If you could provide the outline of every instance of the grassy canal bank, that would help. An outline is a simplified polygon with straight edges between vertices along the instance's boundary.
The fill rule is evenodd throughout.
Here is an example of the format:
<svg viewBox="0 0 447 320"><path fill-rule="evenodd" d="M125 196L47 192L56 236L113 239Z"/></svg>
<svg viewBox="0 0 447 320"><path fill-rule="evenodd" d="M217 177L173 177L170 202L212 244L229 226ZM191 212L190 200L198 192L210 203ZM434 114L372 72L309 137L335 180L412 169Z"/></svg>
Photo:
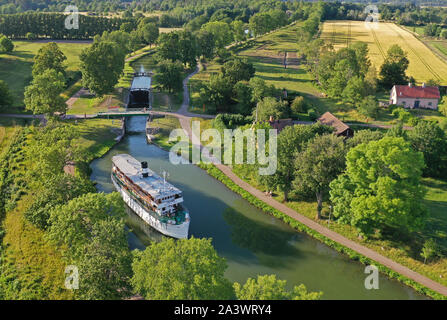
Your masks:
<svg viewBox="0 0 447 320"><path fill-rule="evenodd" d="M66 248L57 246L49 240L45 231L33 225L26 217L26 212L35 202L40 191L35 188L33 181L24 181L25 177L32 177L32 171L39 169L32 165L34 159L29 157L33 136L39 129L33 126L32 122L23 120L0 119L0 189L1 193L0 222L0 299L24 299L28 300L41 299L69 300L74 298L72 291L64 289L64 271L67 263ZM77 126L80 134L73 143L81 150L85 162L76 168L77 173L87 177L89 168L86 164L103 155L116 143L115 139L120 125L119 121L115 121L104 119L91 119L65 122L63 126Z"/></svg>

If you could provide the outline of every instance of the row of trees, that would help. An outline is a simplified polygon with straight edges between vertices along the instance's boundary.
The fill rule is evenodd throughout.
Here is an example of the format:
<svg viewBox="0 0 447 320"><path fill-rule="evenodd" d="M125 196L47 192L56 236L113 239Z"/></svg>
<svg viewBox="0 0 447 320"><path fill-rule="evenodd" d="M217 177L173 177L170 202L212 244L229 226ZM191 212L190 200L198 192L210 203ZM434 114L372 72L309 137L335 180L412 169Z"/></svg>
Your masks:
<svg viewBox="0 0 447 320"><path fill-rule="evenodd" d="M121 25L124 23L136 24L135 19L108 18L86 16L84 15L79 15L79 29L67 29L65 26L66 15L62 14L44 13L23 13L25 14L4 15L0 15L0 32L11 38L18 39L26 39L30 32L37 38L66 39L92 39L96 34L101 34L105 31L110 31L119 30Z"/></svg>
<svg viewBox="0 0 447 320"><path fill-rule="evenodd" d="M295 286L290 292L286 288L286 281L277 279L275 275L267 275L259 276L255 279L249 278L245 284L236 283L232 284L224 276L227 265L225 259L218 256L211 243L211 239L200 239L192 238L188 240L180 240L166 239L158 243L153 243L143 251L138 253L132 265L133 275L131 282L136 291L141 294L144 298L152 300L178 299L193 300L209 299L214 300L228 299L253 300L318 300L321 296L322 292L308 292L304 285Z"/></svg>

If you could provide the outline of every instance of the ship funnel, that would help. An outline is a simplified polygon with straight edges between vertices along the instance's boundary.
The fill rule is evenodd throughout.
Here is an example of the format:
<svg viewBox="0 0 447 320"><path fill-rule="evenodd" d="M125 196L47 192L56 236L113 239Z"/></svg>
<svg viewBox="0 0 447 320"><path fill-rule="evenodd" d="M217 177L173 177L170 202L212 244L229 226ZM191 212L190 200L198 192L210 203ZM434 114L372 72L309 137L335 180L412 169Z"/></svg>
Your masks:
<svg viewBox="0 0 447 320"><path fill-rule="evenodd" d="M148 177L148 165L146 161L142 161L144 162L141 162L142 174L143 178Z"/></svg>

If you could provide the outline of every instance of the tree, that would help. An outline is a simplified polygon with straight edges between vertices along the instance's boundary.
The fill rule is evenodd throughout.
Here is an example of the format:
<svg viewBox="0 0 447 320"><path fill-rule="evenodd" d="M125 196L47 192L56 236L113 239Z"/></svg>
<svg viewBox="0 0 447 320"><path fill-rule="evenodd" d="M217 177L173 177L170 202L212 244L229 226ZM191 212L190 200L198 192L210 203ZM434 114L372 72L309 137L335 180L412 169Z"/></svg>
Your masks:
<svg viewBox="0 0 447 320"><path fill-rule="evenodd" d="M111 220L103 220L93 225L91 241L83 246L83 254L76 262L79 267L79 289L75 293L76 298L84 300L101 300L122 299L130 296L131 292L131 286L129 282L132 272L131 268L132 256L128 248L127 235L127 231L123 220L109 219Z"/></svg>
<svg viewBox="0 0 447 320"><path fill-rule="evenodd" d="M285 287L286 285L286 280L281 280L276 278L276 275L258 275L257 279L248 278L245 284L242 285L237 282L233 285L237 299L242 300L318 300L322 296L322 292L308 292L303 284L294 287L292 291L287 291Z"/></svg>
<svg viewBox="0 0 447 320"><path fill-rule="evenodd" d="M53 114L56 112L66 112L67 106L64 99L59 95L65 90L65 80L63 75L52 69L48 69L34 78L30 85L25 88L24 99L26 109L31 111L35 114Z"/></svg>
<svg viewBox="0 0 447 320"><path fill-rule="evenodd" d="M245 115L251 114L254 105L252 102L252 89L248 84L246 81L239 81L234 85L233 90L237 100L238 104L237 109L237 113L239 113Z"/></svg>
<svg viewBox="0 0 447 320"><path fill-rule="evenodd" d="M244 40L246 36L245 33L244 23L242 21L238 20L234 20L233 22L232 20L231 26L233 31L234 39L236 42L240 42Z"/></svg>
<svg viewBox="0 0 447 320"><path fill-rule="evenodd" d="M0 80L0 110L4 110L5 108L13 103L13 99L11 94L10 93L8 85L2 80Z"/></svg>
<svg viewBox="0 0 447 320"><path fill-rule="evenodd" d="M212 33L205 30L199 30L196 35L198 50L198 56L202 56L208 59L210 59L214 57L215 53L215 39L213 34Z"/></svg>
<svg viewBox="0 0 447 320"><path fill-rule="evenodd" d="M159 243L153 242L144 251L139 253L132 264L134 274L131 280L134 289L147 299L155 300L185 299L189 300L208 299L231 299L234 294L230 282L225 278L224 273L227 266L225 259L218 256L211 243L211 239L199 239L193 238L180 240L164 239Z"/></svg>
<svg viewBox="0 0 447 320"><path fill-rule="evenodd" d="M279 101L273 97L265 97L262 101L258 102L255 110L253 110L253 117L260 121L268 121L272 116L276 120L284 118L288 115L287 104L285 101Z"/></svg>
<svg viewBox="0 0 447 320"><path fill-rule="evenodd" d="M70 200L89 192L94 192L96 191L93 185L89 180L66 174L61 169L60 173L44 176L43 174L39 175L41 178L39 181L41 185L39 189L40 190L35 196L31 205L25 212L25 218L39 228L44 229L48 228L48 221L50 217L50 212L55 206L65 204ZM61 144L57 142L57 148L42 146L40 152L39 157L46 156L53 156L59 151L69 151L64 148L61 148ZM65 161L61 163L64 165Z"/></svg>
<svg viewBox="0 0 447 320"><path fill-rule="evenodd" d="M346 171L330 184L330 199L334 206L334 216L341 222L349 224L357 228L361 234L367 236L373 233L374 229L381 230L385 226L413 231L419 230L422 226L426 215L426 211L422 203L424 190L420 183L424 162L422 153L413 150L410 144L400 137L394 137L386 136L380 140L358 145L350 150L347 155L347 166Z"/></svg>
<svg viewBox="0 0 447 320"><path fill-rule="evenodd" d="M367 118L375 119L378 115L379 109L378 102L375 97L376 96L366 96L360 103L358 107L358 112Z"/></svg>
<svg viewBox="0 0 447 320"><path fill-rule="evenodd" d="M233 91L233 85L229 78L225 77L221 74L212 74L209 81L208 85L204 87L201 95L205 100L202 102L209 103L215 110L219 109L223 111L228 111Z"/></svg>
<svg viewBox="0 0 447 320"><path fill-rule="evenodd" d="M346 102L350 103L354 105L360 102L365 97L366 93L366 84L363 79L359 76L355 76L351 78L350 78L347 83L342 92L342 96Z"/></svg>
<svg viewBox="0 0 447 320"><path fill-rule="evenodd" d="M40 48L38 52L34 58L34 62L32 72L33 76L35 77L40 74L49 69L52 69L59 73L63 74L65 77L65 68L63 64L67 58L61 50L60 50L58 45L54 42L50 42Z"/></svg>
<svg viewBox="0 0 447 320"><path fill-rule="evenodd" d="M418 151L423 153L425 162L427 165L423 172L424 175L432 177L443 177L447 176L447 135L436 123L422 120L414 128L414 130L409 130L408 135L408 139L414 150Z"/></svg>
<svg viewBox="0 0 447 320"><path fill-rule="evenodd" d="M87 193L70 201L64 205L54 208L50 213L48 233L48 238L55 243L61 245L67 245L74 257L78 257L83 254L83 246L91 242L93 235L95 225L102 221L109 221L122 219L124 212L124 206L119 194L115 193L106 194L102 193Z"/></svg>
<svg viewBox="0 0 447 320"><path fill-rule="evenodd" d="M157 43L158 44L157 53L162 59L169 60L173 61L180 60L180 50L181 50L179 42L180 34L179 32L171 32L169 33L162 33L159 37Z"/></svg>
<svg viewBox="0 0 447 320"><path fill-rule="evenodd" d="M94 41L95 42L102 42L100 41L113 43L119 46L119 47L122 52L123 56L132 51L132 45L133 47L131 36L129 33L119 30L118 30L110 32L106 31L100 36L99 35L95 36Z"/></svg>
<svg viewBox="0 0 447 320"><path fill-rule="evenodd" d="M233 34L230 26L228 23L220 21L215 21L213 22L209 22L203 25L202 25L201 29L213 34L215 42L215 47L218 48L223 48L227 45L231 43L233 40Z"/></svg>
<svg viewBox="0 0 447 320"><path fill-rule="evenodd" d="M221 71L224 77L228 77L233 85L240 81L249 81L253 77L255 73L255 69L252 63L248 62L248 59L235 58L228 61L222 66Z"/></svg>
<svg viewBox="0 0 447 320"><path fill-rule="evenodd" d="M259 12L250 17L249 24L250 28L255 35L258 36L264 34L273 29L273 22L270 15L266 12Z"/></svg>
<svg viewBox="0 0 447 320"><path fill-rule="evenodd" d="M387 89L391 88L394 85L401 84L405 84L408 79L406 75L406 71L409 65L409 61L407 57L407 53L403 51L401 47L395 44L388 49L386 57L381 67L380 72L380 81L383 87Z"/></svg>
<svg viewBox="0 0 447 320"><path fill-rule="evenodd" d="M128 249L127 234L123 218L124 210L124 203L118 193L105 194L101 193L88 193L74 199L65 204L57 207L50 211L48 238L56 244L67 247L73 264L78 265L80 274L79 281L79 289L75 294L78 299L120 299L129 295L130 291L129 281L131 274L131 255Z"/></svg>
<svg viewBox="0 0 447 320"><path fill-rule="evenodd" d="M313 138L318 134L322 134L331 132L332 128L319 124L315 124L310 126L304 125L300 125L288 126L282 130L278 136L277 151L277 169L274 175L267 176L262 180L272 188L278 188L284 193L284 201L288 201L288 194L292 189L295 176L295 164L296 154L304 148L309 140Z"/></svg>
<svg viewBox="0 0 447 320"><path fill-rule="evenodd" d="M426 261L436 256L438 253L437 245L433 239L429 239L425 241L421 251L421 257L425 258L424 259L424 263L425 265Z"/></svg>
<svg viewBox="0 0 447 320"><path fill-rule="evenodd" d="M317 201L317 212L316 219L320 219L322 207L323 199L326 194L329 190L329 185L343 170L345 166L345 146L342 137L338 137L332 134L317 136L307 143L307 147L301 152L297 154L295 162L295 175L294 186L299 190L306 189L315 193Z"/></svg>
<svg viewBox="0 0 447 320"><path fill-rule="evenodd" d="M124 65L124 59L125 55L118 45L114 43L106 41L100 41L85 49L81 53L80 58L81 62L82 82L84 86L89 88L91 91L100 96L112 91L117 83L123 71Z"/></svg>
<svg viewBox="0 0 447 320"><path fill-rule="evenodd" d="M255 104L256 103L260 102L263 98L268 97L275 96L277 95L277 91L274 85L268 85L265 80L262 79L257 77L254 77L250 79L249 84L253 91L252 100Z"/></svg>
<svg viewBox="0 0 447 320"><path fill-rule="evenodd" d="M296 115L296 114L301 113L306 113L307 111L307 104L303 96L298 96L296 97L295 97L291 105L291 109L292 113Z"/></svg>
<svg viewBox="0 0 447 320"><path fill-rule="evenodd" d="M4 35L0 34L0 52L9 53L13 51L14 47L14 45L12 41Z"/></svg>
<svg viewBox="0 0 447 320"><path fill-rule="evenodd" d="M158 26L154 23L149 23L145 24L140 24L138 30L141 34L142 39L143 39L145 44L149 44L150 46L156 42L159 36L159 30Z"/></svg>
<svg viewBox="0 0 447 320"><path fill-rule="evenodd" d="M180 56L179 60L185 65L189 65L190 68L194 68L197 64L196 60L199 52L195 36L190 32L185 30L185 31L180 32L179 37L179 44Z"/></svg>
<svg viewBox="0 0 447 320"><path fill-rule="evenodd" d="M354 136L351 138L347 140L347 147L352 148L360 144L364 143L368 143L371 141L376 141L382 139L384 135L381 131L376 130L364 129L365 130L360 130L356 131Z"/></svg>
<svg viewBox="0 0 447 320"><path fill-rule="evenodd" d="M164 60L159 63L159 72L155 76L155 78L160 85L166 90L170 92L174 90L179 90L182 86L182 80L183 69L182 64L178 61L172 62L168 60Z"/></svg>

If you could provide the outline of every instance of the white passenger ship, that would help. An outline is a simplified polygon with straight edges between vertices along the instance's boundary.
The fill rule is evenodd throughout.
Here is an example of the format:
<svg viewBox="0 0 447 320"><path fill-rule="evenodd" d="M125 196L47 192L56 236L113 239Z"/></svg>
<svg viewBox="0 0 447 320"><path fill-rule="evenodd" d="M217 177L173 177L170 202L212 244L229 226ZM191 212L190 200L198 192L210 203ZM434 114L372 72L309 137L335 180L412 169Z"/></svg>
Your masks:
<svg viewBox="0 0 447 320"><path fill-rule="evenodd" d="M120 192L125 203L140 217L151 226L163 234L176 238L187 238L189 229L190 219L188 211L182 206L183 200L182 192L148 168L147 162L140 162L128 154L120 154L112 157L113 167L111 177L113 183L116 189Z"/></svg>

